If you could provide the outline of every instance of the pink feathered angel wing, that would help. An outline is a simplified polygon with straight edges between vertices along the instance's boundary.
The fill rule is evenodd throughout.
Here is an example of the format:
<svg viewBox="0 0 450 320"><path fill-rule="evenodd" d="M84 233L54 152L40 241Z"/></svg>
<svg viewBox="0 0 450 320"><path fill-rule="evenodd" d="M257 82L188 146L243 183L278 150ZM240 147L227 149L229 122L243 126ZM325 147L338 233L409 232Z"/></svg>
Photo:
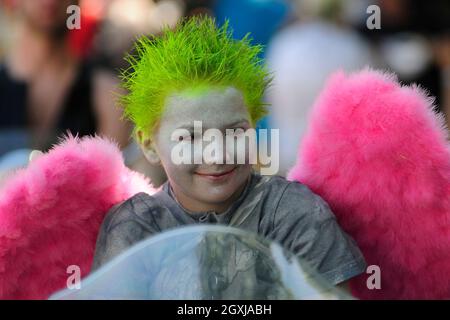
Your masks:
<svg viewBox="0 0 450 320"><path fill-rule="evenodd" d="M98 231L104 216L111 207L139 192L151 193L155 191L145 178L125 167L120 151L114 143L100 138L88 138L78 139L69 137L49 152L31 163L27 168L16 173L0 190L0 299L44 299L56 291L65 287L69 276L66 269L72 265L79 266L82 276L89 274Z"/></svg>
<svg viewBox="0 0 450 320"><path fill-rule="evenodd" d="M450 149L442 119L432 111L432 102L423 91L416 87L401 87L394 76L368 70L346 76L342 71L333 75L315 104L308 132L301 144L298 162L290 172L289 178L303 182L328 202L342 227L356 240L369 265L379 265L381 273L381 289L368 289L367 281L370 274L364 274L350 281L352 292L360 299L433 299L450 298Z"/></svg>

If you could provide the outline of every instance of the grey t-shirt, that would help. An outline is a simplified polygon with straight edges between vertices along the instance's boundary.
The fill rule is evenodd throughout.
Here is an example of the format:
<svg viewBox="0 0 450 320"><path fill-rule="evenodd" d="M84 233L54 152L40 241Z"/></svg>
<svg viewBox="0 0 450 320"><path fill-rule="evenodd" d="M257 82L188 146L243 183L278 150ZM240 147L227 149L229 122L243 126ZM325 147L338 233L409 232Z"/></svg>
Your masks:
<svg viewBox="0 0 450 320"><path fill-rule="evenodd" d="M93 270L98 268L139 241L160 232L185 225L198 223L223 224L254 232L275 241L305 261L333 284L337 284L353 277L365 271L366 263L354 240L340 228L333 214L326 203L302 183L288 181L280 176L262 176L253 172L244 190L228 210L220 214L213 212L186 212L173 196L169 182L165 183L160 191L154 197L144 193L140 193L112 208L103 221L97 241L93 265Z"/></svg>

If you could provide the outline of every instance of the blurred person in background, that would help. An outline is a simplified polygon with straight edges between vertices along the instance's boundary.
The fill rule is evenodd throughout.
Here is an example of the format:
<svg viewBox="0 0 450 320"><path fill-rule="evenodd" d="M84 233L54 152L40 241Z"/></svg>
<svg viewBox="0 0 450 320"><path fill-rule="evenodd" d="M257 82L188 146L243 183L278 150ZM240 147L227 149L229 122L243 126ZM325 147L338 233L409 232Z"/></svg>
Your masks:
<svg viewBox="0 0 450 320"><path fill-rule="evenodd" d="M212 4L212 8L218 24L221 25L228 19L230 27L233 29L233 37L236 39L242 39L248 32L252 40L252 44L259 45L263 45L261 56L263 59L265 52L266 46L274 34L286 20L291 9L291 3L287 0L215 0Z"/></svg>
<svg viewBox="0 0 450 320"><path fill-rule="evenodd" d="M346 20L347 6L353 5L353 1L331 0L299 0L294 2L297 18L278 33L269 44L267 55L268 65L274 76L274 82L267 92L267 98L269 105L269 127L279 128L280 165L279 174L284 176L296 161L298 146L307 128L309 114L313 106L314 101L322 88L328 76L333 72L339 69L347 71L353 71L372 64L373 59L369 44L351 28Z"/></svg>
<svg viewBox="0 0 450 320"><path fill-rule="evenodd" d="M11 33L9 29L9 18L8 10L4 7L4 3L2 3L6 0L0 0L0 60L4 58L6 48L9 46L11 35Z"/></svg>
<svg viewBox="0 0 450 320"><path fill-rule="evenodd" d="M164 26L173 27L184 15L193 14L204 5L205 1L201 3L189 1L169 0L108 0L101 24L93 39L92 50L90 54L95 63L103 68L116 73L129 67L124 58L125 53L132 51L132 45L135 39L142 35L153 37L159 36ZM124 155L125 165L149 177L155 188L165 182L167 178L161 166L150 164L145 158L134 139L130 139L128 146L122 150ZM92 0L84 0L88 2Z"/></svg>
<svg viewBox="0 0 450 320"><path fill-rule="evenodd" d="M450 0L436 0L431 2L416 0L379 0L377 1L363 1L359 3L366 7L370 4L375 4L379 6L381 14L381 28L372 30L366 27L365 17L360 15L360 21L355 21L361 34L372 43L373 51L376 55L379 67L396 73L400 80L406 84L416 83L425 89L435 100L435 108L437 112L445 113L447 118L447 124L450 124L450 39Z"/></svg>
<svg viewBox="0 0 450 320"><path fill-rule="evenodd" d="M14 38L0 66L0 155L12 150L23 148L46 150L57 141L58 136L70 130L73 134L84 135L92 135L96 133L113 138L122 148L129 143L130 125L120 120L121 110L116 107L114 95L119 81L112 73L96 68L74 49L70 44L69 30L66 24L68 17L67 8L79 1L61 0L11 0L7 2L14 9Z"/></svg>
<svg viewBox="0 0 450 320"><path fill-rule="evenodd" d="M261 58L265 59L266 49L268 44L274 35L286 22L290 18L290 14L292 10L292 4L290 0L216 0L212 2L212 9L218 24L222 25L227 19L230 26L233 30L233 37L236 39L242 39L246 34L250 33L251 43L257 45L262 45ZM256 130L269 128L269 117L266 116L259 120L256 126Z"/></svg>

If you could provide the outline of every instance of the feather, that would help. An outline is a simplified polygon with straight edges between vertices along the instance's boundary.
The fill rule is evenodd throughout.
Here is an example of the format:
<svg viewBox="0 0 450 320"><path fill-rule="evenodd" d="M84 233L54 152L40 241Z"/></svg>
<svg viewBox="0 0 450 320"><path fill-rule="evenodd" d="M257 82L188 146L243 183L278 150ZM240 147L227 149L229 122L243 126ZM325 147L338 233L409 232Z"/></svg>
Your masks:
<svg viewBox="0 0 450 320"><path fill-rule="evenodd" d="M65 287L68 277L67 268L72 265L79 266L82 277L89 273L93 257L97 235L105 214L114 205L140 192L154 193L153 189L146 178L126 168L117 145L99 137L89 137L81 139L68 136L50 151L30 163L28 167L17 172L3 185L0 195L0 299L45 299L54 292Z"/></svg>
<svg viewBox="0 0 450 320"><path fill-rule="evenodd" d="M328 202L343 229L356 240L368 264L380 266L381 275L381 290L367 288L367 281L370 274L363 274L353 279L350 284L353 295L363 299L450 299L450 147L443 118L432 110L433 102L418 86L402 87L393 75L366 69L354 74L346 75L342 72L337 72L330 78L315 104L307 133L300 146L301 157L290 171L288 179L303 182Z"/></svg>

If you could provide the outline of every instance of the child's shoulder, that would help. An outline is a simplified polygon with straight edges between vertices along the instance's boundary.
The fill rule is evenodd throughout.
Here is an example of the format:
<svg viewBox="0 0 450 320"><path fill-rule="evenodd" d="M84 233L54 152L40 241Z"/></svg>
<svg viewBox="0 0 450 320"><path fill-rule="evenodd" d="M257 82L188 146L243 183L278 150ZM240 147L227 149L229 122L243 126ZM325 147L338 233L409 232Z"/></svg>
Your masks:
<svg viewBox="0 0 450 320"><path fill-rule="evenodd" d="M273 213L274 214L278 213L279 216L284 216L286 212L296 212L295 216L300 217L302 212L309 217L313 213L315 213L314 218L317 218L321 220L333 217L326 202L318 195L313 192L309 187L297 181L292 181L280 176L262 176L256 175L253 194L256 195L259 189L263 190L265 195L264 198L265 202L269 203Z"/></svg>
<svg viewBox="0 0 450 320"><path fill-rule="evenodd" d="M258 174L254 174L255 180L253 187L253 189L263 189L267 195L273 198L278 198L278 200L289 198L294 198L298 200L300 198L304 201L316 201L318 196L311 191L309 187L297 181L291 181L281 176L273 175L275 176L262 176Z"/></svg>
<svg viewBox="0 0 450 320"><path fill-rule="evenodd" d="M143 192L140 192L125 200L113 206L108 212L105 217L104 222L108 228L112 228L114 226L124 222L133 221L140 217L145 216L147 212L152 211L158 205L153 196Z"/></svg>

